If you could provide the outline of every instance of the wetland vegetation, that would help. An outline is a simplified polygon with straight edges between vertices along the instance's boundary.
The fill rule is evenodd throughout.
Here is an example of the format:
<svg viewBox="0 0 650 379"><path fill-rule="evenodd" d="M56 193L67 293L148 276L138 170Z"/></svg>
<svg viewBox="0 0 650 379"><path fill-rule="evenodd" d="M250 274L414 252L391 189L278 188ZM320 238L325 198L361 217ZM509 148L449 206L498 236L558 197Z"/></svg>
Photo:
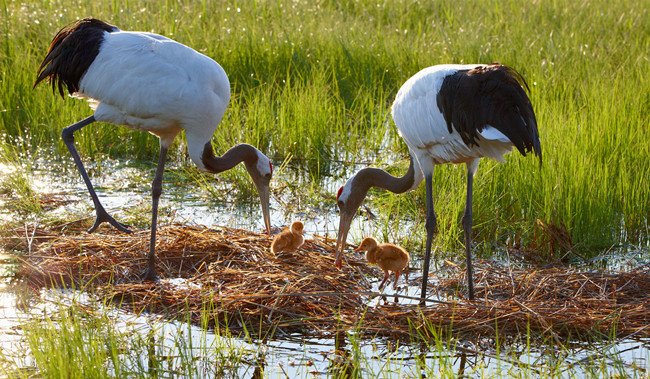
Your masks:
<svg viewBox="0 0 650 379"><path fill-rule="evenodd" d="M401 175L406 169L408 152L390 119L390 105L403 82L424 67L444 63L504 63L518 70L527 80L540 131L544 162L514 153L506 157L505 165L483 159L475 178L474 217L475 253L486 259L505 256L524 265L554 262L562 265L606 262L619 268L637 268L649 262L650 169L650 77L650 10L643 0L616 2L602 0L570 1L336 1L153 1L137 0L84 3L66 0L37 2L4 0L0 23L0 170L2 232L30 225L56 225L92 215L92 207L65 208L66 201L88 201L77 172L60 137L61 129L91 114L86 102L53 95L47 85L32 89L36 71L56 30L79 17L94 16L126 30L150 31L173 38L217 60L228 74L232 89L231 103L211 142L218 153L241 141L254 145L271 158L276 168L272 182L273 226L280 228L301 216L309 233L336 233L321 226L336 227L335 192L356 169L371 165ZM117 377L156 363L135 360L121 367L119 358L131 354L155 360L146 336L115 326L112 310L96 311L64 301L65 307L34 318L21 327L33 354L27 366L39 368L39 373L14 369L4 351L0 355L1 368L15 377L71 375L58 363L75 355L75 351L94 351L73 375L101 377L107 361ZM119 197L134 194L145 199L115 210L120 219L145 230L149 225L149 191L158 149L157 137L122 127L94 124L76 135L77 148L102 193ZM260 230L257 195L242 167L214 176L199 172L188 159L181 135L170 152L161 201L171 219L176 208L208 207L249 221L216 220ZM553 355L521 338L526 364L497 341L489 350L495 356L505 352L496 368L477 361L471 375L508 376L523 368L521 376L648 375L647 355L640 365L631 364L608 348L596 348L569 362L571 341L554 342ZM364 232L407 247L414 262L420 261L424 243L424 185L404 196L372 190L362 216L356 218ZM383 361L351 331L349 347L352 375L410 375L421 371L432 377L458 374L457 352L467 348L452 337L432 328L428 359L418 360L414 351L388 350ZM464 200L464 167L443 165L433 175L439 231L434 240L437 258L462 262L461 219ZM201 357L227 365L237 361L245 367L261 366L247 361L263 355L259 336L244 338L247 348L233 347L234 336L227 336ZM200 376L189 363L196 359L187 339L178 337L169 346L183 346L176 369L185 376ZM11 262L27 253L6 239L2 245ZM104 345L86 345L93 333L97 334ZM349 242L359 243L363 234L350 235ZM413 358L414 365L402 363L403 355ZM604 346L614 346L619 342L613 337Z"/></svg>

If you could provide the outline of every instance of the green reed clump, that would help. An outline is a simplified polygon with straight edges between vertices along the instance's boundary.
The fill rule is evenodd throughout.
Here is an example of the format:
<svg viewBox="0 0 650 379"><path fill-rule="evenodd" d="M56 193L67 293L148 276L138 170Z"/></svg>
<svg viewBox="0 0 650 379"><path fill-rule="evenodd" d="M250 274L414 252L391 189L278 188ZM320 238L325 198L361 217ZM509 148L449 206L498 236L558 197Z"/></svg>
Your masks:
<svg viewBox="0 0 650 379"><path fill-rule="evenodd" d="M8 351L0 350L0 371L3 377L14 378L31 377L29 372L35 372L39 377L52 378L102 378L125 377L141 378L166 377L171 374L178 377L208 377L253 371L246 359L255 352L247 348L245 343L230 336L226 330L214 334L182 322L158 320L150 316L137 317L117 312L110 307L95 309L80 303L70 303L71 299L63 296L50 304L43 305L50 308L42 315L35 315L22 324L21 329L24 333L23 349L31 359L23 361L12 359Z"/></svg>
<svg viewBox="0 0 650 379"><path fill-rule="evenodd" d="M2 197L0 204L0 209L23 216L28 216L34 214L39 214L43 211L40 200L40 193L35 188L31 175L31 171L29 165L25 163L21 163L21 154L11 146L4 146L0 151L0 169L2 173L0 175L0 194Z"/></svg>

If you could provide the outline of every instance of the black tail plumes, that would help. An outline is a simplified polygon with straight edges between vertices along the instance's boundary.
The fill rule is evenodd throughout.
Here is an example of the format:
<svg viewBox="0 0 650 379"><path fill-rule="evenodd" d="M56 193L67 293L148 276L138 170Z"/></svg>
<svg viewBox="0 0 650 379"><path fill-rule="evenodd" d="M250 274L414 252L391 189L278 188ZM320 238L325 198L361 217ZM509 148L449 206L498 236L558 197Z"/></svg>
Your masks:
<svg viewBox="0 0 650 379"><path fill-rule="evenodd" d="M445 78L437 97L437 104L446 121L450 134L454 128L458 132L465 143L469 146L478 144L479 133L485 126L490 125L504 134L523 155L532 151L538 156L541 164L542 155L535 115L531 103L522 86L528 89L528 85L520 74L510 67L495 63L490 65L478 67L470 70L462 70Z"/></svg>
<svg viewBox="0 0 650 379"><path fill-rule="evenodd" d="M70 94L79 91L79 83L82 77L92 63L99 52L104 33L118 31L116 27L100 20L92 18L86 18L74 22L63 28L55 35L46 56L38 69L38 76L35 82L34 87L46 79L52 84L53 92L57 89L63 98L64 95L64 84Z"/></svg>
<svg viewBox="0 0 650 379"><path fill-rule="evenodd" d="M524 78L515 70L507 66L496 63L479 69L486 71L491 71L492 76L485 84L483 90L487 93L493 92L496 102L485 108L488 112L487 116L489 124L496 127L495 124L502 123L504 130L500 130L507 136L514 138L513 142L517 148L524 156L526 152L534 152L538 157L541 165L542 155L535 114L531 102L524 89L530 90ZM489 96L485 100L492 103L495 100L488 100Z"/></svg>

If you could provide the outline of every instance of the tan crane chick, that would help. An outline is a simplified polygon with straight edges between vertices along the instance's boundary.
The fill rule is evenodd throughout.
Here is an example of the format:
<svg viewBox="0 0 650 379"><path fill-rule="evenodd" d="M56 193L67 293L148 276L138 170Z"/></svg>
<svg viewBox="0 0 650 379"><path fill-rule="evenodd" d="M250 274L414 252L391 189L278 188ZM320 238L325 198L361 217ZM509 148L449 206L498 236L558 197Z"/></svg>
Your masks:
<svg viewBox="0 0 650 379"><path fill-rule="evenodd" d="M290 225L290 230L282 232L275 237L271 245L271 252L275 253L282 252L295 252L304 243L304 239L303 234L304 224L300 221L295 221Z"/></svg>
<svg viewBox="0 0 650 379"><path fill-rule="evenodd" d="M384 278L379 287L380 290L389 278L391 271L395 273L395 280L393 288L395 289L401 271L405 269L408 271L409 253L403 248L393 244L388 243L378 244L377 240L372 237L366 237L354 252L366 251L365 256L368 262L372 264L377 264L384 272Z"/></svg>

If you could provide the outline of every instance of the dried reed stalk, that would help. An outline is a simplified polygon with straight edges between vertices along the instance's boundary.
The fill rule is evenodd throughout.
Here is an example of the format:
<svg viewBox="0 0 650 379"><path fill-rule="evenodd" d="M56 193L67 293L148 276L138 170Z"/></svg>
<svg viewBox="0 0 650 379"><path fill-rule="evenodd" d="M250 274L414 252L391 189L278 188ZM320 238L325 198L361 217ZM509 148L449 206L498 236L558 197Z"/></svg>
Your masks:
<svg viewBox="0 0 650 379"><path fill-rule="evenodd" d="M332 241L310 240L296 253L272 254L269 250L271 237L237 229L173 225L160 228L157 249L157 268L163 280L153 283L142 283L138 277L145 269L149 232L144 231L126 235L105 228L102 233L88 234L78 230L69 236L43 229L34 230L32 235L39 237L24 261L19 275L35 288L47 286L72 286L90 288L135 312L145 311L161 313L173 318L190 316L193 321L210 327L225 326L234 331L244 328L262 335L272 332L301 332L316 335L329 335L345 328L359 328L359 332L403 339L425 338L435 327L466 335L492 337L497 333L503 336L531 333L556 339L612 336L650 336L650 283L647 266L630 272L582 271L568 267L533 270L515 270L485 261L477 262L476 289L478 300L470 302L460 298L456 290L465 286L465 272L457 267L435 284L439 292L448 292L448 301L433 301L422 307L387 301L375 306L367 306L377 294L371 292L366 277L380 278L380 270L367 265L360 256L349 256L346 268L341 272L334 267ZM15 231L16 238L28 238L29 232Z"/></svg>

